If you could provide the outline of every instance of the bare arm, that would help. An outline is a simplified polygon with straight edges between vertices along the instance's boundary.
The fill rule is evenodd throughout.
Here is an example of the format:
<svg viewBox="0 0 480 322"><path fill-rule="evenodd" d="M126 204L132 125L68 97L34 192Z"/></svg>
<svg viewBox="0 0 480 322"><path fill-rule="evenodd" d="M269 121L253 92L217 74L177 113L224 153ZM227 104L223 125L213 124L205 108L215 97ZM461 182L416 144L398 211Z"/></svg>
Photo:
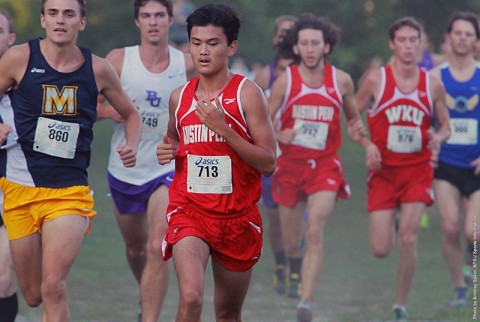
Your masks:
<svg viewBox="0 0 480 322"><path fill-rule="evenodd" d="M276 116L285 98L285 94L287 89L287 73L282 73L274 82L272 85L270 95L268 99L268 108L271 119L275 121ZM296 133L293 128L282 130L278 130L275 126L275 136L279 143L286 144L290 144L294 137Z"/></svg>
<svg viewBox="0 0 480 322"><path fill-rule="evenodd" d="M379 91L380 84L381 80L381 74L380 69L375 69L367 74L364 79L360 85L355 95L355 100L360 114L367 110L369 106L374 103L376 96L375 96Z"/></svg>
<svg viewBox="0 0 480 322"><path fill-rule="evenodd" d="M435 112L435 116L438 126L436 133L430 132L429 139L428 148L434 151L438 151L440 148L440 144L445 141L449 138L451 132L450 125L449 112L446 103L446 94L444 86L438 78L430 74L430 90L432 98L434 108Z"/></svg>
<svg viewBox="0 0 480 322"><path fill-rule="evenodd" d="M273 82L270 95L268 99L268 110L271 118L273 119L277 113L283 102L287 88L287 73L283 73Z"/></svg>
<svg viewBox="0 0 480 322"><path fill-rule="evenodd" d="M0 97L4 95L9 88L15 88L19 84L25 73L28 63L30 52L28 44L21 44L23 45L14 46L8 49L6 53L2 57L0 60Z"/></svg>
<svg viewBox="0 0 480 322"><path fill-rule="evenodd" d="M354 99L357 108L360 114L367 110L370 105L374 103L376 93L378 93L381 79L380 69L374 69L373 71L369 72L359 86L359 88L354 97ZM363 136L359 141L366 151L366 162L367 168L371 170L380 169L382 160L378 147L366 136Z"/></svg>
<svg viewBox="0 0 480 322"><path fill-rule="evenodd" d="M266 65L259 70L255 76L254 81L263 91L267 90L270 84L269 85L270 79L270 69L269 65Z"/></svg>
<svg viewBox="0 0 480 322"><path fill-rule="evenodd" d="M346 116L347 122L347 132L349 136L352 141L359 142L367 133L366 129L360 117L356 104L354 97L354 85L351 76L347 73L341 70L337 70L337 77L339 89L343 98L343 108Z"/></svg>
<svg viewBox="0 0 480 322"><path fill-rule="evenodd" d="M354 86L353 81L350 75L345 72L341 70L337 69L337 77L340 93L342 95L344 103L343 107L347 120L358 119L359 117L359 112L357 108L356 109L356 104L354 94Z"/></svg>
<svg viewBox="0 0 480 322"><path fill-rule="evenodd" d="M247 80L243 85L240 96L248 127L251 136L253 140L253 144L244 139L227 124L223 109L217 108L206 98L199 98L199 103L196 112L202 122L209 128L225 139L228 144L241 156L243 160L266 176L272 175L276 168L276 146L274 133L270 118L268 114L266 100L262 91L254 82ZM215 104L220 107L220 103L217 97Z"/></svg>
<svg viewBox="0 0 480 322"><path fill-rule="evenodd" d="M126 143L117 147L117 151L125 166L130 167L134 167L136 160L136 152L141 134L141 118L136 108L122 87L118 76L111 64L107 60L93 55L93 62L95 77L99 91L111 104L124 120Z"/></svg>
<svg viewBox="0 0 480 322"><path fill-rule="evenodd" d="M2 57L3 57L0 61L0 100L8 89L15 87L21 80L27 67L29 56L29 48L27 44L22 44L24 45L15 46L9 49ZM12 129L10 125L0 123L0 144L6 141L9 133L11 133Z"/></svg>
<svg viewBox="0 0 480 322"><path fill-rule="evenodd" d="M114 107L106 103L105 97L103 95L99 95L97 106L97 121L107 119L111 119L117 122L123 122L123 120L119 113L116 111ZM111 64L120 78L121 72L123 66L123 62L125 50L124 48L117 48L119 49L114 49L107 54L106 58Z"/></svg>
<svg viewBox="0 0 480 322"><path fill-rule="evenodd" d="M172 92L170 96L169 105L169 119L167 127L167 132L164 137L162 142L157 146L157 158L158 162L162 165L167 164L173 160L176 155L179 142L179 138L178 133L176 129L175 118L175 111L180 99L180 94L183 87L179 87Z"/></svg>

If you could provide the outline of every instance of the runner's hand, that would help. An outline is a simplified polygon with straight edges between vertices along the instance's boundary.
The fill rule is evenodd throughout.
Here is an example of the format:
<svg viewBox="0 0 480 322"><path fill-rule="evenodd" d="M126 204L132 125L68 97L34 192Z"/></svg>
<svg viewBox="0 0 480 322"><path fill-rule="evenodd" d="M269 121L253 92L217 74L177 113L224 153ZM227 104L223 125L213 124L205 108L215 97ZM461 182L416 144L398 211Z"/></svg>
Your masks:
<svg viewBox="0 0 480 322"><path fill-rule="evenodd" d="M136 152L134 148L128 145L118 145L117 148L117 152L119 155L125 167L134 167L136 163Z"/></svg>
<svg viewBox="0 0 480 322"><path fill-rule="evenodd" d="M157 155L157 159L160 165L164 165L169 163L175 158L177 151L178 146L178 142L172 139L165 134L162 143L158 144L156 153Z"/></svg>

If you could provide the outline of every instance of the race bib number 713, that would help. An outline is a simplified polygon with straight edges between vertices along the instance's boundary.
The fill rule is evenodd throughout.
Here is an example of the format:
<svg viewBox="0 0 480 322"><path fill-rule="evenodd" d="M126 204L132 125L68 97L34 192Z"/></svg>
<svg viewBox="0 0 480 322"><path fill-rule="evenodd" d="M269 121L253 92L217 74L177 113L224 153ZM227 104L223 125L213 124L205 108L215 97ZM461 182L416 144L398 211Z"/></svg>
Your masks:
<svg viewBox="0 0 480 322"><path fill-rule="evenodd" d="M188 155L187 191L193 193L216 194L228 194L232 193L232 171L231 160L229 156L208 156Z"/></svg>

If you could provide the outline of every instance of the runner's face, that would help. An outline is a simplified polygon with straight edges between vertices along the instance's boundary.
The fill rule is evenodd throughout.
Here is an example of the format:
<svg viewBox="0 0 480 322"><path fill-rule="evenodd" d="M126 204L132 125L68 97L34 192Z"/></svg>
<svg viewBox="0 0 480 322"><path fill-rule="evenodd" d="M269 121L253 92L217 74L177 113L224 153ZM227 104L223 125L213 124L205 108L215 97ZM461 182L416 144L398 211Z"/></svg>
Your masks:
<svg viewBox="0 0 480 322"><path fill-rule="evenodd" d="M302 64L309 68L314 68L318 66L324 59L325 55L329 53L330 46L324 42L323 32L319 30L313 29L301 29L298 34L298 41L296 45L294 45L294 52L301 57Z"/></svg>
<svg viewBox="0 0 480 322"><path fill-rule="evenodd" d="M45 3L44 10L44 14L41 15L41 24L46 32L47 38L56 43L68 43L72 42L75 43L78 36L79 31L85 30L86 18L81 16L80 4L75 0L49 0Z"/></svg>
<svg viewBox="0 0 480 322"><path fill-rule="evenodd" d="M167 8L161 3L154 1L149 1L144 6L140 7L138 17L135 22L137 26L140 30L142 41L150 42L151 43L166 42L168 38L169 28L173 21L172 17L168 16Z"/></svg>
<svg viewBox="0 0 480 322"><path fill-rule="evenodd" d="M237 41L233 41L231 45L227 45L227 38L221 27L210 25L206 26L195 26L191 29L190 36L190 52L192 56L192 59L199 73L200 74L209 75L217 73L224 68L228 68L228 59L235 53L237 46Z"/></svg>
<svg viewBox="0 0 480 322"><path fill-rule="evenodd" d="M405 63L416 63L416 58L418 53L421 49L421 44L419 32L415 29L411 27L407 26L403 26L395 32L395 38L389 42L390 48L393 52L396 57L401 61Z"/></svg>
<svg viewBox="0 0 480 322"><path fill-rule="evenodd" d="M453 23L451 32L448 34L450 46L453 53L459 55L471 55L474 51L477 40L475 30L472 24L465 20L457 20Z"/></svg>

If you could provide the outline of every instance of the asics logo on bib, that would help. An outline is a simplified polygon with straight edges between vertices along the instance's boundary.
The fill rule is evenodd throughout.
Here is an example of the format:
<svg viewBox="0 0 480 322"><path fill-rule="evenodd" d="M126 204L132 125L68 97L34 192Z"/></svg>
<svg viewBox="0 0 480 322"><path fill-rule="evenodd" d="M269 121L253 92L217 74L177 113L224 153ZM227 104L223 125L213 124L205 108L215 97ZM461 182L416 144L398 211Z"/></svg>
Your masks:
<svg viewBox="0 0 480 322"><path fill-rule="evenodd" d="M219 164L219 160L217 159L204 159L200 157L200 158L196 160L195 165L217 165Z"/></svg>
<svg viewBox="0 0 480 322"><path fill-rule="evenodd" d="M69 131L71 130L71 126L69 125L57 124L57 122L52 122L54 123L50 123L48 126L49 129L55 128L56 130Z"/></svg>

